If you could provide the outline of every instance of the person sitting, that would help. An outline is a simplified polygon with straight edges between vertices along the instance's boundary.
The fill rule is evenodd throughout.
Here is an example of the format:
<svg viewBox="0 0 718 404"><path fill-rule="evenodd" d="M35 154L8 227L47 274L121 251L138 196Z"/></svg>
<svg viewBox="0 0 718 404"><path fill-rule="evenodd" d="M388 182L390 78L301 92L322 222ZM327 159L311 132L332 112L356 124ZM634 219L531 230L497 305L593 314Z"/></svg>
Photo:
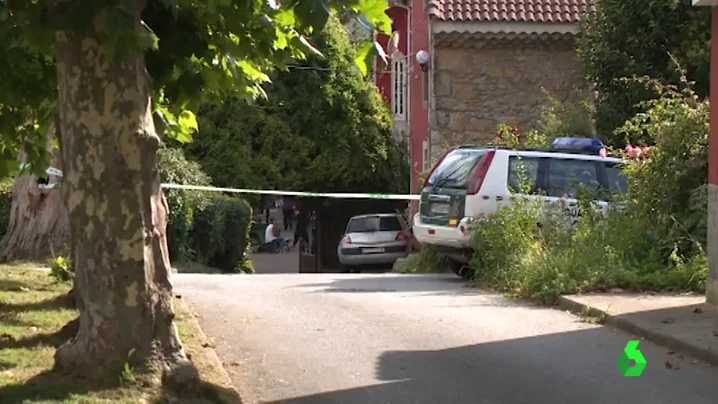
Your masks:
<svg viewBox="0 0 718 404"><path fill-rule="evenodd" d="M286 247L286 242L281 235L280 231L276 227L273 219L270 219L267 227L265 231L265 244L270 244L277 249L280 250Z"/></svg>

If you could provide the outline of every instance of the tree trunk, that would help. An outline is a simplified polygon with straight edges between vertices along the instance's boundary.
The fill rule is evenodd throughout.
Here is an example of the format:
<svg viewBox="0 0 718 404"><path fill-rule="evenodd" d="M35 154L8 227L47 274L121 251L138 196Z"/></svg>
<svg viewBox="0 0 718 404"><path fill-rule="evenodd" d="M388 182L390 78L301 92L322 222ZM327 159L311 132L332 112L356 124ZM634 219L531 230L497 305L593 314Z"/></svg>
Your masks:
<svg viewBox="0 0 718 404"><path fill-rule="evenodd" d="M66 255L69 251L69 245L67 241L69 228L67 212L63 203L61 190L56 188L44 190L38 189L38 178L34 175L24 175L17 177L13 185L13 196L8 229L0 243L2 247L0 259L4 261L26 260L41 261L56 255ZM48 135L48 147L52 153L51 166L62 170L62 161L60 151L50 149L50 144L55 137L55 128L53 124L50 128ZM55 176L47 176L51 184L61 181Z"/></svg>
<svg viewBox="0 0 718 404"><path fill-rule="evenodd" d="M137 369L160 370L174 382L197 381L197 371L187 359L178 337L174 323L173 296L166 236L167 206L162 194L157 164L157 152L160 142L153 125L148 78L143 57L131 55L113 63L107 59L99 36L87 29L87 33L59 31L54 34L59 94L62 150L65 166L63 184L66 205L68 210L76 276L76 293L81 307L79 330L76 336L58 349L55 355L56 369L90 378L103 377L114 381L127 363ZM101 12L95 19L94 32L106 26ZM127 5L135 10L138 25L141 2L132 0Z"/></svg>

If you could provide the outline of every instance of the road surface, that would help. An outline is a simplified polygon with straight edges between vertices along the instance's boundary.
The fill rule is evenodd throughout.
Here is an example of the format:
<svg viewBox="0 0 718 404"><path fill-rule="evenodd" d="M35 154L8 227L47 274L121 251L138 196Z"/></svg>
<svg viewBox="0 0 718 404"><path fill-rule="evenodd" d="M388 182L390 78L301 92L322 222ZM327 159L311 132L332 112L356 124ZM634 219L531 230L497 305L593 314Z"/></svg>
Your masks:
<svg viewBox="0 0 718 404"><path fill-rule="evenodd" d="M579 321L577 317L561 311L509 301L497 295L465 287L459 278L449 275L347 274L217 275L182 274L174 277L176 288L200 316L199 320L247 403L333 403L520 404L692 403L718 403L718 370L645 341L639 345L648 363L641 377L623 377L615 364L631 335Z"/></svg>

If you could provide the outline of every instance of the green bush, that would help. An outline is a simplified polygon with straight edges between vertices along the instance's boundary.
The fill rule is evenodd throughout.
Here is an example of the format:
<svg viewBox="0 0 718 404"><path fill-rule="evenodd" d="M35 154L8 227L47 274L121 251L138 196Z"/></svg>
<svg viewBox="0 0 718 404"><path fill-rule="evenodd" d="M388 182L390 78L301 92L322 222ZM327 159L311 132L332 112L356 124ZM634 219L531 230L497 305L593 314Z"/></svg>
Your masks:
<svg viewBox="0 0 718 404"><path fill-rule="evenodd" d="M650 157L641 159L626 168L629 185L629 194L625 202L633 213L633 223L642 222L655 241L654 249L661 259L665 259L677 249L677 254L684 258L690 258L697 254L701 254L706 242L707 218L707 192L709 115L709 105L707 100L700 102L688 85L682 90L653 83L665 95L661 98L643 103L642 107L647 112L638 114L618 130L626 136L628 143L632 139L648 139L653 146L650 150Z"/></svg>
<svg viewBox="0 0 718 404"><path fill-rule="evenodd" d="M0 180L0 240L4 237L9 225L12 201L12 189L13 183L11 179Z"/></svg>
<svg viewBox="0 0 718 404"><path fill-rule="evenodd" d="M245 200L235 197L217 196L209 204L195 211L193 226L190 233L196 261L217 268L226 273L254 273L249 254L251 246L249 241L251 226L252 210L250 206Z"/></svg>
<svg viewBox="0 0 718 404"><path fill-rule="evenodd" d="M199 191L172 189L165 189L164 193L169 207L167 231L168 247L171 260L184 261L191 260L194 254L190 244L190 231L195 210L204 206L208 203L209 199L207 192ZM186 159L182 150L174 148L165 147L160 149L158 153L160 176L163 183L174 183L186 185L197 185L206 186L211 184L209 176L203 172L200 165Z"/></svg>
<svg viewBox="0 0 718 404"><path fill-rule="evenodd" d="M66 282L72 280L74 277L74 269L71 265L70 261L66 257L59 256L49 260L48 265L50 269L50 276L58 282Z"/></svg>

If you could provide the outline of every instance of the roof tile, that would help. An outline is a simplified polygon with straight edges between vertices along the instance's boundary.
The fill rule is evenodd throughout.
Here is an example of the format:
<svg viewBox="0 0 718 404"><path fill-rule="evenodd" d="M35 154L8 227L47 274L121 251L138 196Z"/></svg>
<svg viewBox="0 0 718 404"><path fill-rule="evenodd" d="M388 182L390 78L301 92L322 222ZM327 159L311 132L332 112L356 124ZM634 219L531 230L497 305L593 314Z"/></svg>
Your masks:
<svg viewBox="0 0 718 404"><path fill-rule="evenodd" d="M431 18L444 21L459 22L526 22L549 23L574 23L578 22L582 13L596 9L593 0L428 0L426 7L427 12Z"/></svg>

